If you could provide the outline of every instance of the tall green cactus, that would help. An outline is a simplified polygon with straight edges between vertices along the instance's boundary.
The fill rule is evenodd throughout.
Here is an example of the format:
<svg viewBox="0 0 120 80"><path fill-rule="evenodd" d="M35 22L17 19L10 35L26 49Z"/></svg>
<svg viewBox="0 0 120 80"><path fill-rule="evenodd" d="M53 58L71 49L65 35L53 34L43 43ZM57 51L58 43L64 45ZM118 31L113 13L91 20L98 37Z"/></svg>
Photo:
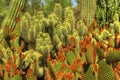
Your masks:
<svg viewBox="0 0 120 80"><path fill-rule="evenodd" d="M90 26L95 18L96 2L96 0L78 0L80 1L81 11L81 19L84 20L87 26Z"/></svg>
<svg viewBox="0 0 120 80"><path fill-rule="evenodd" d="M4 32L2 32L5 38L7 37L10 32L10 31L14 29L16 24L19 20L19 17L20 13L24 6L25 2L25 0L12 0L11 3L10 8L7 15L6 16L2 23L1 28L3 31Z"/></svg>
<svg viewBox="0 0 120 80"><path fill-rule="evenodd" d="M62 16L62 9L60 4L58 3L56 3L54 8L54 12L60 19Z"/></svg>

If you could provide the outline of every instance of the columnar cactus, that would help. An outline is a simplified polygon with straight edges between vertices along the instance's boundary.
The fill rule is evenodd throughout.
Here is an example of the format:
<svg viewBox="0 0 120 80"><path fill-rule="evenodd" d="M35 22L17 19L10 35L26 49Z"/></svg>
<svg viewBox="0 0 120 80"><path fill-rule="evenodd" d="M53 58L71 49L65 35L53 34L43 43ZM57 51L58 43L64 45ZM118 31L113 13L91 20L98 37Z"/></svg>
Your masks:
<svg viewBox="0 0 120 80"><path fill-rule="evenodd" d="M21 34L21 38L22 37L26 40L24 41L28 41L28 37L27 39L28 35L28 27L29 27L27 18L24 16L22 16L20 23Z"/></svg>
<svg viewBox="0 0 120 80"><path fill-rule="evenodd" d="M15 1L17 0L12 0L11 3L10 8L8 12L9 12L6 16L2 23L1 28L2 30L3 28L3 34L5 38L7 37L10 32L11 34L11 32L14 28L16 24L19 20L19 17L20 13L24 6L25 2L25 0L21 0Z"/></svg>
<svg viewBox="0 0 120 80"><path fill-rule="evenodd" d="M54 12L60 19L62 16L62 8L60 4L58 3L56 3L54 7Z"/></svg>
<svg viewBox="0 0 120 80"><path fill-rule="evenodd" d="M96 0L82 0L80 1L81 5L80 3L81 9L81 20L85 21L87 26L90 26L92 23L95 17L96 4Z"/></svg>
<svg viewBox="0 0 120 80"><path fill-rule="evenodd" d="M0 14L0 18L3 18L5 16L6 12L5 6L4 3L5 1L4 0L0 0L0 11L1 9Z"/></svg>
<svg viewBox="0 0 120 80"><path fill-rule="evenodd" d="M70 7L66 7L65 10L64 15L65 21L69 22L71 26L72 31L74 29L75 21L74 14L71 8Z"/></svg>
<svg viewBox="0 0 120 80"><path fill-rule="evenodd" d="M82 38L85 34L86 34L88 30L83 21L81 19L78 23L77 27L78 33L80 37L81 40Z"/></svg>
<svg viewBox="0 0 120 80"><path fill-rule="evenodd" d="M114 32L119 34L120 36L120 24L119 19L119 15L116 13L113 18L114 22L113 21L113 26Z"/></svg>
<svg viewBox="0 0 120 80"><path fill-rule="evenodd" d="M36 19L36 16L35 16L30 17L32 16L28 13L27 13L23 16L22 17L20 22L21 36L22 38L26 40L24 41L31 42L35 42L36 40L37 34L40 32L45 31L44 21L42 21L44 18L44 16L43 19L41 19L42 17L39 16L43 16L41 15L36 15L38 16Z"/></svg>

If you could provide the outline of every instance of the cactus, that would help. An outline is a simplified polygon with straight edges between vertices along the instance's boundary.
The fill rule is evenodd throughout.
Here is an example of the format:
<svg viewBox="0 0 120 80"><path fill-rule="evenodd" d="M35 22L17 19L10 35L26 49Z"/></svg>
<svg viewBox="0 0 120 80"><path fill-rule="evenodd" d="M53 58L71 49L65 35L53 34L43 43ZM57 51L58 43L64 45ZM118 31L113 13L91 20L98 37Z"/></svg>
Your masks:
<svg viewBox="0 0 120 80"><path fill-rule="evenodd" d="M78 33L80 37L80 38L86 34L88 30L86 26L85 25L81 19L78 23L77 27Z"/></svg>
<svg viewBox="0 0 120 80"><path fill-rule="evenodd" d="M120 34L120 24L119 19L119 15L116 13L113 17L114 23L113 21L113 26L114 32Z"/></svg>
<svg viewBox="0 0 120 80"><path fill-rule="evenodd" d="M26 13L25 13L24 17L23 15L21 20L20 23L20 27L21 31L20 29L21 36L25 41L29 43L29 47L28 45L29 49L35 49L36 43L35 45L37 36L39 33L40 32L44 32L45 30L45 28L48 24L48 20L47 22L42 13L43 12L37 12L39 13L35 16L31 16L28 12Z"/></svg>
<svg viewBox="0 0 120 80"><path fill-rule="evenodd" d="M67 52L66 55L66 59L68 63L68 64L72 64L74 62L76 55L75 57L75 53L71 52Z"/></svg>
<svg viewBox="0 0 120 80"><path fill-rule="evenodd" d="M95 49L98 56L99 60L104 59L104 53L103 49L101 49L98 47L95 48Z"/></svg>
<svg viewBox="0 0 120 80"><path fill-rule="evenodd" d="M98 40L101 41L107 40L108 38L112 37L112 36L111 32L110 34L108 30L104 29L101 33L101 34L97 36Z"/></svg>
<svg viewBox="0 0 120 80"><path fill-rule="evenodd" d="M22 65L21 65L23 69L26 69L27 67L31 67L29 68L33 70L33 73L31 74L35 74L37 77L41 77L43 75L44 71L43 65L45 64L41 64L43 63L40 61L44 61L42 59L43 55L42 54L32 50L28 51L27 51L22 54L26 56L22 61ZM35 61L36 61L36 62L35 63Z"/></svg>
<svg viewBox="0 0 120 80"><path fill-rule="evenodd" d="M15 37L14 39L10 40L11 47L15 50L18 50L19 46L19 37Z"/></svg>
<svg viewBox="0 0 120 80"><path fill-rule="evenodd" d="M54 13L60 18L62 17L62 9L60 4L59 3L55 3L54 9Z"/></svg>
<svg viewBox="0 0 120 80"><path fill-rule="evenodd" d="M108 24L110 23L114 20L113 17L115 14L116 13L118 13L119 8L119 4L118 0L110 0L108 1L104 0L100 0L102 1L97 1L97 5L96 14L97 21L100 26L110 25Z"/></svg>
<svg viewBox="0 0 120 80"><path fill-rule="evenodd" d="M113 66L111 66L107 63L105 59L101 60L100 59L99 65L98 78L98 80L115 80L114 73L112 67ZM104 73L104 74L103 75L103 73Z"/></svg>
<svg viewBox="0 0 120 80"><path fill-rule="evenodd" d="M115 66L114 64L118 63L120 59L119 58L119 50L113 50L116 49L115 44L119 44L119 23L120 25L119 18L117 11L114 17L112 16L109 18L107 17L111 15L115 12L110 13L106 13L106 9L108 9L108 3L111 7L111 2L114 0L105 1L105 0L100 1L99 5L97 5L98 11L96 14L97 15L95 19L97 18L99 24L93 21L95 16L95 7L96 5L95 0L91 1L92 0L79 0L81 8L81 18L77 21L73 10L74 6L73 7L69 6L63 4L61 0L54 0L59 3L54 3L54 1L45 0L46 4L41 7L45 6L47 7L37 12L33 6L34 2L29 5L34 8L33 12L34 12L31 16L29 12L24 13L24 12L20 15L19 7L23 6L25 1L21 0L17 1L12 0L12 4L11 5L9 14L7 14L3 22L0 32L1 36L0 37L0 77L10 80L14 80L18 78L22 80L33 80L37 77L41 78L43 76L46 80L51 79L58 80L56 79L67 80L76 80L80 79L87 80L91 79L92 80L114 80L114 75L113 70ZM51 3L53 4L48 11L51 14L45 14L44 9L48 8ZM98 25L106 25L108 24L108 28L102 29L98 28ZM69 0L64 3L70 3L71 0ZM4 26L8 27L6 32ZM22 16L19 23L19 16ZM89 26L93 26L95 28L89 28ZM111 17L113 17L113 22L112 24ZM12 20L17 17L16 21ZM54 10L52 9L54 5ZM92 22L94 23L91 25ZM110 5L109 2L110 1Z"/></svg>
<svg viewBox="0 0 120 80"><path fill-rule="evenodd" d="M97 21L100 26L104 26L106 23L106 1L104 0L100 1L97 1L97 5L96 14ZM102 12L102 10L103 10L103 11ZM103 20L100 20L101 19Z"/></svg>
<svg viewBox="0 0 120 80"><path fill-rule="evenodd" d="M95 75L93 74L94 72L93 66L91 65L90 65L87 70L87 71L82 73L83 75L82 76L82 80L89 80L90 79L95 80Z"/></svg>
<svg viewBox="0 0 120 80"><path fill-rule="evenodd" d="M106 59L108 63L112 63L119 62L120 60L119 56L120 58L120 52L116 50L117 51L110 52Z"/></svg>
<svg viewBox="0 0 120 80"><path fill-rule="evenodd" d="M4 3L5 1L4 0L0 0L0 11L1 9L0 14L0 20L2 17L3 19L6 14L6 11ZM1 24L0 23L0 25L1 25Z"/></svg>
<svg viewBox="0 0 120 80"><path fill-rule="evenodd" d="M16 75L10 80L22 80L22 76Z"/></svg>
<svg viewBox="0 0 120 80"><path fill-rule="evenodd" d="M81 20L85 21L87 26L90 26L92 23L95 17L96 4L96 0L82 0L80 1L81 11Z"/></svg>
<svg viewBox="0 0 120 80"><path fill-rule="evenodd" d="M88 63L89 64L90 64L94 63L93 59L95 56L93 54L93 47L91 46L89 46L88 50L86 52L86 59Z"/></svg>
<svg viewBox="0 0 120 80"><path fill-rule="evenodd" d="M28 26L28 21L26 17L24 15L21 19L20 23L21 31L21 37L22 37L26 40L24 41L28 41L28 37L27 39L28 35L28 28L29 24Z"/></svg>
<svg viewBox="0 0 120 80"><path fill-rule="evenodd" d="M52 44L49 34L41 32L40 32L37 37L36 42L36 50L41 53L45 56L49 55L47 54L50 53L50 51L51 51L53 46L52 45Z"/></svg>
<svg viewBox="0 0 120 80"><path fill-rule="evenodd" d="M24 6L25 0L21 0L15 1L17 0L12 0L11 3L10 8L8 12L9 12L6 16L2 23L1 28L2 30L3 28L3 34L5 38L9 35L8 34L12 33L8 30L13 30L15 26L18 21L18 20L20 13Z"/></svg>
<svg viewBox="0 0 120 80"><path fill-rule="evenodd" d="M13 55L12 51L8 48L9 49L2 48L2 55L0 56L2 56L1 60L5 65L7 62L7 60L12 59Z"/></svg>
<svg viewBox="0 0 120 80"><path fill-rule="evenodd" d="M54 27L58 22L58 17L57 16L54 12L52 13L48 16L49 23L51 27Z"/></svg>
<svg viewBox="0 0 120 80"><path fill-rule="evenodd" d="M65 10L64 15L65 21L69 22L71 26L71 27L72 31L74 28L75 22L74 14L71 8L70 7L66 7ZM70 32L72 33L73 31Z"/></svg>

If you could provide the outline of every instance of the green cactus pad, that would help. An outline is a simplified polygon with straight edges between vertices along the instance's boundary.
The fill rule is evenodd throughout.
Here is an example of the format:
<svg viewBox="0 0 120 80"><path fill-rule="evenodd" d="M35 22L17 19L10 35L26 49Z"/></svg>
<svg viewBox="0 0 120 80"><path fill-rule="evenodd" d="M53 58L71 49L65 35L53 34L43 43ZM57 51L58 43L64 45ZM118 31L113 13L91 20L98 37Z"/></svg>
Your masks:
<svg viewBox="0 0 120 80"><path fill-rule="evenodd" d="M101 60L100 59L99 65L98 76L98 80L115 80L115 78L112 66L111 66L107 63L105 59Z"/></svg>
<svg viewBox="0 0 120 80"><path fill-rule="evenodd" d="M107 57L107 62L112 63L119 62L120 60L120 51L116 50L117 51L110 52L108 56Z"/></svg>
<svg viewBox="0 0 120 80"><path fill-rule="evenodd" d="M22 80L22 76L16 75L10 80Z"/></svg>
<svg viewBox="0 0 120 80"><path fill-rule="evenodd" d="M68 63L71 64L74 62L75 58L75 53L74 53L70 51L71 52L67 52L66 54L66 58Z"/></svg>
<svg viewBox="0 0 120 80"><path fill-rule="evenodd" d="M93 65L90 65L87 71L82 73L82 80L95 80L94 70L92 66Z"/></svg>

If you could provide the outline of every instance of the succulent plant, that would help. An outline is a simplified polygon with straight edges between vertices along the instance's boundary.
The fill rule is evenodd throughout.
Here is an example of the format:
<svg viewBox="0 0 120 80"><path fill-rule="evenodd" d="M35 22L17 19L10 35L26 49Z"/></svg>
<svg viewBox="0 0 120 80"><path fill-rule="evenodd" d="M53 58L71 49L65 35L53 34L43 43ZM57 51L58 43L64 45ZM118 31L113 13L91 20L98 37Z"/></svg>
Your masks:
<svg viewBox="0 0 120 80"><path fill-rule="evenodd" d="M95 18L95 11L96 5L95 0L91 1L92 0L78 0L80 4L79 5L82 17L77 20L76 17L78 17L74 12L73 8L76 7L66 6L70 4L62 5L71 2L71 0L66 0L64 4L62 0L55 0L56 4L54 1L45 0L46 3L40 7L47 6L39 11L35 11L38 9L35 4L33 0L30 6L34 4L33 9L33 14L30 14L30 12L24 12L24 9L21 14L21 7L23 10L24 3L30 1L18 0L20 1L11 0L10 10L4 19L0 31L0 79L13 80L19 79L22 80L33 80L37 77L41 78L43 76L46 80L51 79L58 80L56 79L65 80L79 80L77 79L84 80L115 80L116 68L116 64L118 67L120 53L119 52L119 25L120 25L118 12L116 12L115 5L113 5L113 8L110 8L114 0L108 0L110 1L103 0L97 3L97 12ZM50 6L47 5L51 5L50 9L49 9L47 15L45 10ZM98 21L97 22L93 22L94 19ZM116 44L118 44L117 49L116 48ZM117 9L118 4L116 4ZM107 9L109 11L107 14ZM110 12L110 11L111 9L114 9ZM106 26L108 28L105 28L105 24ZM0 4L0 8L2 7ZM97 27L101 26L101 28ZM18 18L21 17L21 19ZM53 8L54 5L54 10Z"/></svg>
<svg viewBox="0 0 120 80"><path fill-rule="evenodd" d="M113 18L114 21L113 24L114 27L113 28L115 33L116 33L120 34L120 24L119 19L119 15L116 13Z"/></svg>
<svg viewBox="0 0 120 80"><path fill-rule="evenodd" d="M49 23L51 27L53 27L58 23L58 19L57 15L53 12L48 16Z"/></svg>
<svg viewBox="0 0 120 80"><path fill-rule="evenodd" d="M2 23L1 28L3 30L3 34L5 38L9 35L14 28L17 22L19 22L19 16L24 6L25 1L23 0L15 1L17 0L12 0L11 3L10 7L9 12L4 19Z"/></svg>
<svg viewBox="0 0 120 80"><path fill-rule="evenodd" d="M60 3L55 3L54 9L54 13L60 18L62 17L62 8Z"/></svg>
<svg viewBox="0 0 120 80"><path fill-rule="evenodd" d="M92 65L90 65L87 70L87 71L82 73L82 80L89 80L90 79L95 80L94 70Z"/></svg>
<svg viewBox="0 0 120 80"><path fill-rule="evenodd" d="M120 61L119 56L120 56L120 52L116 50L117 51L114 51L110 52L108 56L107 55L107 59L106 59L108 63L112 63L119 62Z"/></svg>
<svg viewBox="0 0 120 80"><path fill-rule="evenodd" d="M99 65L98 76L98 80L104 80L108 79L111 80L115 80L115 78L112 66L107 63L105 59L101 60L100 59ZM103 75L103 73L104 73L104 74Z"/></svg>
<svg viewBox="0 0 120 80"><path fill-rule="evenodd" d="M23 69L27 69L25 68L30 67L31 70L32 68L33 72L32 74L34 74L38 77L39 77L43 76L44 72L44 67L43 69L44 65L43 67L44 63L43 65L42 62L41 63L43 55L42 54L32 50L28 51L27 51L21 54L25 55L25 57L22 61L22 65L21 65Z"/></svg>
<svg viewBox="0 0 120 80"><path fill-rule="evenodd" d="M6 1L2 0L0 2L0 11L1 9L0 14L0 18L2 18L6 15L6 11L4 3Z"/></svg>
<svg viewBox="0 0 120 80"><path fill-rule="evenodd" d="M86 26L90 26L92 23L95 17L95 11L97 10L96 7L96 0L81 0L80 3L81 11L80 15L81 13L80 17L81 15L81 20L85 21L86 25Z"/></svg>
<svg viewBox="0 0 120 80"><path fill-rule="evenodd" d="M66 7L65 10L64 15L65 21L69 22L70 26L71 24L71 29L73 30L74 29L75 21L74 14L71 8L70 7ZM72 30L71 32L72 34Z"/></svg>
<svg viewBox="0 0 120 80"><path fill-rule="evenodd" d="M97 56L98 55L99 60L104 59L104 53L103 49L99 48L101 47L97 47L95 48L96 52Z"/></svg>
<svg viewBox="0 0 120 80"><path fill-rule="evenodd" d="M20 22L21 32L21 37L22 37L27 41L28 41L28 37L27 39L28 35L28 27L29 27L27 18L24 16L23 15Z"/></svg>
<svg viewBox="0 0 120 80"><path fill-rule="evenodd" d="M47 33L40 32L37 37L36 42L36 50L41 53L45 56L49 55L48 54L48 52L49 54L52 49L53 48L51 40L49 34Z"/></svg>
<svg viewBox="0 0 120 80"><path fill-rule="evenodd" d="M83 21L81 19L78 23L77 27L78 33L80 37L81 40L81 37L85 35L86 34L88 30Z"/></svg>
<svg viewBox="0 0 120 80"><path fill-rule="evenodd" d="M74 53L70 51L71 52L67 52L66 55L66 59L68 63L68 64L72 64L74 61L76 57L75 53Z"/></svg>
<svg viewBox="0 0 120 80"><path fill-rule="evenodd" d="M16 75L10 80L22 80L22 76Z"/></svg>

